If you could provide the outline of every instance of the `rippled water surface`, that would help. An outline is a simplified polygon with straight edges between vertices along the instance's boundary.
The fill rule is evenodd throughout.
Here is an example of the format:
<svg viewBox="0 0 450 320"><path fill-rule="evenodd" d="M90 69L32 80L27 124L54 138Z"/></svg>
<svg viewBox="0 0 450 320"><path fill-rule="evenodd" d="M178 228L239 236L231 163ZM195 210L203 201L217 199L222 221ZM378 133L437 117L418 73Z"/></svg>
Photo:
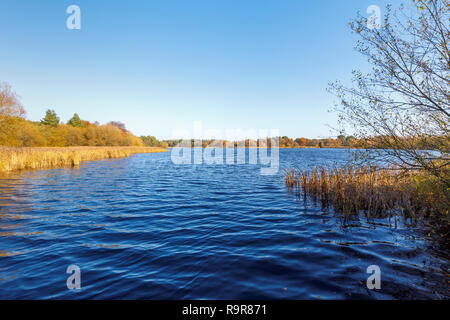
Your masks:
<svg viewBox="0 0 450 320"><path fill-rule="evenodd" d="M282 169L290 167L309 168L317 164L330 166L350 158L346 150L298 149L281 149L280 154L281 171L275 176L261 176L258 165L173 165L169 154L139 154L128 158L85 163L78 168L25 172L0 176L0 299L261 299L337 299L366 298L389 299L430 298L449 298L449 261L447 249L418 230L401 223L395 225L384 219L368 221L363 218L344 223L340 217L290 193L282 182ZM81 290L73 291L66 289L67 267L73 263L81 268ZM381 267L381 290L371 291L366 288L367 268L370 264Z"/></svg>

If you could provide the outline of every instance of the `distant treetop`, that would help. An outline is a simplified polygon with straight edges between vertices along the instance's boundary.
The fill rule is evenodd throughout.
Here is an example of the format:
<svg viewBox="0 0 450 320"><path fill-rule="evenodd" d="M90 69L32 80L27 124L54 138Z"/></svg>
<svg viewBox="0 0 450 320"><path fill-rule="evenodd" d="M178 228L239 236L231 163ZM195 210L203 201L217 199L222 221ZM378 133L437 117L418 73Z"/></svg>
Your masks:
<svg viewBox="0 0 450 320"><path fill-rule="evenodd" d="M77 113L75 113L71 119L66 123L69 125L70 125L74 127L80 127L80 128L84 127L84 125L82 121Z"/></svg>
<svg viewBox="0 0 450 320"><path fill-rule="evenodd" d="M116 127L124 132L128 132L124 123L117 121L112 121L107 124L110 125L111 125Z"/></svg>
<svg viewBox="0 0 450 320"><path fill-rule="evenodd" d="M59 125L60 120L55 111L50 109L48 109L44 118L41 120L41 124L42 124L55 127Z"/></svg>

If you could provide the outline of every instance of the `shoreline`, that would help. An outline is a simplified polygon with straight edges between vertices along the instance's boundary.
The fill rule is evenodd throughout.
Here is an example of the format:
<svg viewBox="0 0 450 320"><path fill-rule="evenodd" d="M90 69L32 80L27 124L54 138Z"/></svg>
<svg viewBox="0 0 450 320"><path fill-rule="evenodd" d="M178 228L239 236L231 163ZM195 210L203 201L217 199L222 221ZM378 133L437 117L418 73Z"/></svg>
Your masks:
<svg viewBox="0 0 450 320"><path fill-rule="evenodd" d="M250 149L257 149L264 148L271 149L271 147L267 146L258 147L254 146L249 146L251 147L245 146L232 147L226 148L228 147L214 146L200 147L194 146L188 147L190 146L181 146L177 148L181 148L203 149L214 148L235 149L243 149L241 148ZM301 147L278 147L278 149L361 149L363 148L353 147L321 147L303 146ZM174 147L168 147L165 149L172 149L176 147Z"/></svg>
<svg viewBox="0 0 450 320"><path fill-rule="evenodd" d="M86 146L64 147L6 147L0 146L0 173L4 173L8 172L35 169L49 169L63 167L74 167L83 162L128 157L134 154L141 153L153 153L168 152L166 148L156 147L122 146L112 147Z"/></svg>

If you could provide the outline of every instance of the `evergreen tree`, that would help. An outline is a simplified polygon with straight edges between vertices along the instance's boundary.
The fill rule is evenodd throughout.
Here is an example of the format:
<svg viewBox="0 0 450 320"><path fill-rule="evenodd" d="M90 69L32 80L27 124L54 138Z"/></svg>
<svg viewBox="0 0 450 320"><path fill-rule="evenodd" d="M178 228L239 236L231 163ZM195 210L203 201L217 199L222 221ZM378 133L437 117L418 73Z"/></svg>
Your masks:
<svg viewBox="0 0 450 320"><path fill-rule="evenodd" d="M47 109L45 117L41 120L41 124L47 125L55 127L59 125L59 120L60 120L55 111L53 110Z"/></svg>
<svg viewBox="0 0 450 320"><path fill-rule="evenodd" d="M78 114L75 113L71 119L66 123L74 127L84 127L84 126Z"/></svg>

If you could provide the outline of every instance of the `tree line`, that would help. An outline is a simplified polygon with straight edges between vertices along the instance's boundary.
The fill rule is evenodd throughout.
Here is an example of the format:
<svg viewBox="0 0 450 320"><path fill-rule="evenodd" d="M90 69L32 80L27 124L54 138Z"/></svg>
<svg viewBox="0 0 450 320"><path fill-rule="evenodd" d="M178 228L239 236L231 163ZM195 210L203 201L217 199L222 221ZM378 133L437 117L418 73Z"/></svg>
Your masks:
<svg viewBox="0 0 450 320"><path fill-rule="evenodd" d="M340 135L335 138L311 139L302 137L294 139L286 136L277 137L279 148L342 148L365 149L383 149L391 147L384 142L390 137L378 136L358 139L353 136ZM274 138L260 139L256 140L248 139L241 141L234 141L206 139L199 141L192 139L184 140L180 139L164 140L160 141L155 136L142 136L140 137L146 146L155 147L173 148L178 146L187 147L201 147L205 148L210 147L270 147L275 144ZM438 150L445 137L439 136L434 136L426 139L410 138L403 138L404 142L412 146L417 150Z"/></svg>
<svg viewBox="0 0 450 320"><path fill-rule="evenodd" d="M114 121L102 125L97 122L92 123L88 121L80 119L79 115L75 113L71 119L66 123L62 123L56 112L51 109L47 110L41 121L30 121L25 119L25 111L16 93L12 90L10 85L4 82L0 84L0 145L6 146L23 147L57 147L80 146L144 146L143 141L128 131L123 123Z"/></svg>
<svg viewBox="0 0 450 320"><path fill-rule="evenodd" d="M8 83L0 82L0 145L22 147L56 147L79 146L127 146L174 147L180 144L183 140L159 140L153 136L142 136L138 138L128 131L122 122L114 121L102 125L97 122L91 122L84 120L76 113L64 124L54 109L48 109L40 121L25 120L25 110L16 94ZM335 139L314 139L300 138L294 139L284 136L278 138L280 148L288 148L319 147L323 148L358 147L358 141L352 136L340 136ZM248 139L244 141L231 143L236 147L258 147L265 146L270 147L275 143L270 139L264 139L254 140ZM216 146L231 146L227 141L202 140L201 147ZM192 139L191 146L197 146Z"/></svg>
<svg viewBox="0 0 450 320"><path fill-rule="evenodd" d="M181 145L188 147L199 147L200 145L204 148L209 147L228 147L232 146L237 147L270 147L275 144L274 138L260 139L255 140L253 139L248 139L240 141L230 141L224 140L218 141L211 139L204 139L198 143L193 139L187 141L180 139L176 139L159 141L154 137L141 137L145 144L151 146L159 146L164 145L167 147L175 147ZM290 138L286 136L281 137L277 137L279 147L284 148L355 148L359 146L358 142L353 136L339 136L335 139L330 138L324 139Z"/></svg>

